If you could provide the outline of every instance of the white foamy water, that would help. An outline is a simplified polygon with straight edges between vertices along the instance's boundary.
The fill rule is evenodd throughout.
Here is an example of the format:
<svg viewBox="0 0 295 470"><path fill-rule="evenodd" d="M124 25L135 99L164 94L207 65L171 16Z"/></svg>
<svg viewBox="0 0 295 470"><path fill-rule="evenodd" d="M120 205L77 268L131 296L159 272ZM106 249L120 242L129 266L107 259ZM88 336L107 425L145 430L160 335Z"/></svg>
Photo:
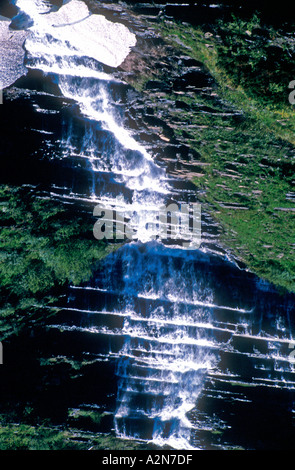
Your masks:
<svg viewBox="0 0 295 470"><path fill-rule="evenodd" d="M48 6L42 0L17 0L16 5L34 21L34 25L30 29L32 33L32 37L26 41L26 47L34 57L41 57L48 52L48 43L54 40L58 42L58 53L64 56L71 55L91 57L102 63L113 67L117 67L122 63L129 53L131 49L136 43L136 36L130 32L128 28L121 24L108 21L104 16L90 13L85 3L79 0L73 0L63 6L56 12L48 13Z"/></svg>
<svg viewBox="0 0 295 470"><path fill-rule="evenodd" d="M121 123L110 94L109 87L119 82L102 70L102 63L114 66L118 66L128 54L131 48L136 42L136 38L123 24L110 22L100 15L90 15L87 6L79 0L73 0L63 6L56 12L48 13L48 5L40 0L17 0L17 6L35 22L30 29L31 35L24 45L29 54L28 68L42 70L44 74L50 74L56 77L62 95L77 102L81 113L90 123L84 136L82 145L77 148L75 138L70 131L62 143L61 152L64 158L86 158L93 172L93 201L98 199L95 187L96 173L105 172L115 176L116 181L133 192L132 199L141 212L141 225L138 238L143 241L149 241L153 235L144 230L148 213L143 209L143 205L163 205L163 195L168 194L169 189L166 179L165 171L157 166L148 152ZM113 135L108 140L102 153L97 151L96 124L103 130ZM110 207L114 206L116 198L108 196ZM123 197L123 206L128 209Z"/></svg>
<svg viewBox="0 0 295 470"><path fill-rule="evenodd" d="M196 449L191 432L199 426L198 420L192 423L192 414L206 388L209 395L208 382L218 377L216 388L218 395L228 394L232 401L251 402L245 396L222 390L221 381L246 383L275 387L293 387L295 383L292 378L294 365L288 353L288 329L284 322L277 321L275 331L264 332L262 325L263 314L271 317L271 307L263 307L262 315L249 299L253 285L243 297L241 286L235 284L235 278L226 267L214 266L214 259L198 259L199 253L169 248L151 240L153 233L145 230L146 222L152 222L151 217L171 194L170 182L164 169L157 165L149 153L133 133L125 128L120 112L125 104L120 91L125 87L104 71L102 64L117 66L128 54L137 39L125 26L110 22L98 15L90 15L84 2L73 0L56 12L48 13L48 4L40 0L17 0L17 5L35 22L25 46L28 53L28 67L53 76L63 96L73 100L74 117L68 117L67 127L59 143L59 159L70 159L67 164L85 169L88 188L68 189L66 185L52 186L52 197L61 196L65 204L74 200L82 204L100 204L111 212L110 219L113 224L115 210L131 216L134 211L139 214L139 228L138 239L143 243L131 243L105 259L103 268L87 286L71 286L67 307L63 311L69 324L57 323L50 327L76 335L90 335L98 350L105 339L108 347L99 357L116 360L116 382L118 386L114 424L118 436L128 439L138 439L177 449ZM243 367L235 369L235 362L240 362L244 357L253 367L245 379ZM81 316L81 322L72 319L72 314ZM39 113L58 112L36 108ZM220 365L220 353L225 354L224 363ZM230 360L236 354L232 365L234 373L230 371ZM284 377L285 370L291 377ZM266 370L269 376L262 376ZM277 335L283 333L282 339Z"/></svg>

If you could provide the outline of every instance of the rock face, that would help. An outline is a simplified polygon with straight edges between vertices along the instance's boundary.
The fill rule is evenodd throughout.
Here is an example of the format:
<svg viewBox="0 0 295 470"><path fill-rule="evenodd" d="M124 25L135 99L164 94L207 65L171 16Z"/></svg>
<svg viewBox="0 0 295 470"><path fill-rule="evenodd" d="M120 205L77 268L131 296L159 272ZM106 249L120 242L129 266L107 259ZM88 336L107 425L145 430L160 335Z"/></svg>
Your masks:
<svg viewBox="0 0 295 470"><path fill-rule="evenodd" d="M136 41L135 37L124 25L108 21L104 16L90 13L85 3L79 0L73 0L61 6L57 11L53 11L46 9L46 5L32 3L25 0L18 0L17 5L26 16L30 19L29 25L31 26L32 40L27 42L26 48L34 56L37 54L42 57L45 52L47 38L49 37L52 45L59 47L66 52L66 44L71 44L71 51L76 55L81 57L85 56L93 58L102 63L110 66L117 67L129 53L131 47L135 45ZM35 40L35 34L38 39L38 41Z"/></svg>
<svg viewBox="0 0 295 470"><path fill-rule="evenodd" d="M43 11L45 4L40 10L33 8L30 2L20 0L17 5L21 10L13 17L14 10L9 10L9 5L4 5L0 12L9 12L13 16L12 20L7 17L0 16L0 85L1 89L9 87L19 78L26 74L28 69L24 66L25 52L24 43L33 32L38 22L38 30L50 35L55 41L65 42L69 41L78 55L89 55L109 66L117 67L124 59L136 42L136 38L123 24L110 22L103 15L90 14L88 9L84 2L78 0L59 2L54 2ZM82 20L76 21L78 16Z"/></svg>
<svg viewBox="0 0 295 470"><path fill-rule="evenodd" d="M0 88L6 88L13 84L17 79L26 74L27 71L24 64L25 51L23 47L24 42L29 33L26 31L14 31L10 29L10 19L1 17L0 26Z"/></svg>
<svg viewBox="0 0 295 470"><path fill-rule="evenodd" d="M90 285L69 287L56 315L46 319L46 327L33 327L4 347L8 366L1 369L2 409L7 413L7 404L20 410L31 405L39 424L39 419L51 419L54 424L72 426L83 431L110 432L114 429L113 415L116 414L116 430L128 436L128 424L139 423L130 430L129 436L138 436L138 430L144 434L142 439L150 439L164 401L163 425L168 432L178 421L170 422L171 411L180 410L183 395L188 401L199 391L197 406L190 409L188 418L192 424L192 445L206 449L272 447L285 449L293 445L290 407L293 403L295 380L292 365L288 361L289 331L292 338L290 312L295 299L280 297L265 283L219 256L221 250L216 226L208 219L202 228L211 254L199 253L194 260L184 253L141 246L118 251L105 262ZM227 158L224 141L215 137L219 128L228 129L230 138L235 121L243 121L243 115L220 100L216 83L203 65L181 51L166 44L144 20L143 14L137 16L120 5L90 1L94 12L124 23L137 38L137 43L119 68L103 67L121 81L111 80L108 86L113 108L122 118L124 127L175 180L175 189L183 193L197 190L189 181L201 175L207 164L189 140L190 131L214 126L213 144L220 159L224 158L223 185L239 178L239 169L251 159L250 152L233 165ZM68 205L76 201L80 213L89 211L91 190L112 192L125 183L121 176L123 170L107 160L119 135L82 116L76 100L60 96L57 84L37 70L30 70L26 76L6 92L6 120L2 130L2 182L26 185L36 195L53 197ZM240 188L237 195L241 202L238 206L231 202L232 211L243 208L246 189ZM202 353L213 363L207 372ZM88 443L89 433L83 437L76 431L76 438ZM134 153L127 151L127 161L132 165ZM97 410L103 412L102 421L95 420ZM142 160L139 152L135 156L138 169ZM137 85L140 78L141 94L130 85ZM126 198L131 196L131 185L126 188ZM89 80L80 94L92 86ZM95 422L87 422L91 412ZM198 140L200 151L203 144L201 136ZM158 415L154 415L156 403Z"/></svg>

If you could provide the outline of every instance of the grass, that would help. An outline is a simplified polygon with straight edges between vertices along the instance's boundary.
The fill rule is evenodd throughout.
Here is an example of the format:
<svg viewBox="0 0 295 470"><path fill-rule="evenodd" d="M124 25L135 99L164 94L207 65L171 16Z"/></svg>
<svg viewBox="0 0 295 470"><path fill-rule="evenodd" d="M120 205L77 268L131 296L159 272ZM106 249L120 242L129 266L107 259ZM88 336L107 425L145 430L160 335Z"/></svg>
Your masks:
<svg viewBox="0 0 295 470"><path fill-rule="evenodd" d="M15 424L11 423L0 426L0 450L57 450L136 450L144 447L137 442L126 441L118 438L110 434L102 434L84 433L73 428L65 429L56 428L45 425L35 426L24 424Z"/></svg>
<svg viewBox="0 0 295 470"><path fill-rule="evenodd" d="M86 280L91 276L93 267L115 247L104 241L96 241L92 234L92 221L84 215L69 209L65 209L61 204L51 200L38 198L27 188L2 185L0 189L0 206L1 214L0 237L0 330L2 339L21 328L25 321L32 316L50 314L43 307L53 305L63 288L69 283L76 285ZM50 309L51 315L55 309Z"/></svg>
<svg viewBox="0 0 295 470"><path fill-rule="evenodd" d="M159 30L166 40L175 44L179 49L181 42L185 52L204 64L218 83L220 95L246 114L250 118L255 120L261 131L271 128L275 135L295 144L295 118L294 107L290 104L288 99L291 91L288 86L295 76L295 61L290 58L288 47L292 47L292 52L295 57L295 41L290 44L284 44L282 34L269 27L269 34L273 39L274 44L280 41L284 55L280 64L271 60L271 57L267 57L268 39L258 38L252 34L253 29L262 28L259 17L255 16L248 22L233 16L232 22L226 23L221 21L216 25L210 25L214 33L206 32L207 28L195 27L180 23L161 22ZM264 57L268 66L261 67L261 57Z"/></svg>
<svg viewBox="0 0 295 470"><path fill-rule="evenodd" d="M12 424L0 427L0 450L58 450L76 447L67 440L67 433L57 432L53 430L49 430L41 426L37 428L32 426L21 424Z"/></svg>
<svg viewBox="0 0 295 470"><path fill-rule="evenodd" d="M201 201L210 211L213 217L223 228L222 241L252 270L284 291L295 291L294 235L295 231L295 217L292 199L295 169L294 149L295 139L295 109L289 104L286 77L295 78L288 74L295 66L287 60L289 43L284 45L281 33L260 24L259 18L255 15L251 20L245 21L235 17L228 23L223 22L207 27L196 27L172 21L160 21L158 29L167 42L191 57L203 63L217 83L216 93L209 97L204 94L167 94L166 98L175 102L183 102L186 106L177 106L170 110L170 118L179 125L174 127L177 137L196 150L207 165L202 167L203 176L194 179ZM273 43L280 41L280 46L286 53L279 64L266 61L269 69L277 67L273 80L267 72L267 67L261 68L261 58L267 48L267 44L263 37L254 37L254 30L263 27L267 29L266 35L270 37ZM201 105L208 105L212 112L206 113L199 110ZM279 74L284 74L285 80L276 87ZM267 76L268 88L263 87Z"/></svg>

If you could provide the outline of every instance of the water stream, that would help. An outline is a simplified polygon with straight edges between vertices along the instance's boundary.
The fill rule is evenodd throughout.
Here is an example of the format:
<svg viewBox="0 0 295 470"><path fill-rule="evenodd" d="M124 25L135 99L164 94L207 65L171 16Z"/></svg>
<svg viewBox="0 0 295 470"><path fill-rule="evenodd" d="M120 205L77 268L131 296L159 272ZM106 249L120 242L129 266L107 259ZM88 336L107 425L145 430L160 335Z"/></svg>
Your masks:
<svg viewBox="0 0 295 470"><path fill-rule="evenodd" d="M75 114L68 116L52 158L64 162L82 174L81 179L60 178L52 188L51 196L67 203L74 200L93 207L100 204L111 211L118 206L124 214L136 210L140 221L137 239L128 243L105 259L102 267L87 284L70 288L66 305L49 327L85 338L99 361L115 361L116 408L114 414L114 428L117 435L129 439L139 439L177 449L206 447L209 441L208 434L229 432L222 446L235 441L232 433L241 434L241 445L255 446L248 431L262 415L266 426L277 430L283 413L294 413L295 364L291 356L294 308L292 296L281 297L272 287L240 267L218 247L217 234L208 217L202 216L202 244L194 249L188 249L180 242L164 243L145 228L152 210L171 203L188 204L197 203L196 194L191 185L172 177L141 143L136 131L123 127L123 119L127 85L105 72L103 65L119 66L137 39L123 24L112 23L98 15L91 15L83 2L76 0L66 3L58 12L52 12L47 2L39 0L17 0L15 4L32 19L31 33L26 42L26 67L32 71L40 71L58 87L62 95L76 103ZM292 430L292 424L285 422L286 429Z"/></svg>

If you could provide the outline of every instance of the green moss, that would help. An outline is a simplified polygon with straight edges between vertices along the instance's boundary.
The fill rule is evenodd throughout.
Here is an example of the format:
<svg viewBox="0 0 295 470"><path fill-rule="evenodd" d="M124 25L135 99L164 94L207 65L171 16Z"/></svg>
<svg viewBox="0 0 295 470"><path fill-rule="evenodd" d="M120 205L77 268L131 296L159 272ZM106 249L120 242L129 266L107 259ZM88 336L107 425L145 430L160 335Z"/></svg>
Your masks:
<svg viewBox="0 0 295 470"><path fill-rule="evenodd" d="M62 288L69 283L78 284L88 279L91 275L94 266L115 247L103 241L98 241L94 239L92 231L93 225L91 218L77 212L73 209L65 209L60 203L47 199L42 199L28 189L2 185L0 189L1 218L0 235L0 291L1 295L0 310L0 330L3 337L12 332L16 332L26 318L40 313L40 308L50 305L55 301ZM51 315L55 310L50 310Z"/></svg>
<svg viewBox="0 0 295 470"><path fill-rule="evenodd" d="M49 430L41 427L36 428L36 427L20 424L22 425L9 425L0 427L0 450L43 450L64 449L68 448L69 444L64 433L57 432L53 430Z"/></svg>
<svg viewBox="0 0 295 470"><path fill-rule="evenodd" d="M271 128L275 135L295 144L295 118L294 107L289 103L288 98L290 91L288 85L295 75L294 57L295 53L295 42L269 26L261 25L260 20L255 16L248 22L234 16L231 22L220 21L215 24L208 26L214 32L208 34L207 25L195 27L177 22L160 21L157 26L158 30L168 42L205 65L217 82L220 96L238 109L242 110L249 119L253 119L257 130L264 132ZM250 36L246 33L259 26L264 28L272 38L272 42L284 51L283 55L278 62L275 58L269 57L267 61L267 68L261 68L259 58L263 51L263 47L268 48L270 42L262 36Z"/></svg>
<svg viewBox="0 0 295 470"><path fill-rule="evenodd" d="M219 21L216 27L216 29L221 39L218 44L218 63L231 75L235 85L241 85L251 95L257 97L265 103L285 105L286 99L286 90L290 81L295 75L295 67L294 63L295 51L295 41L290 37L288 37L270 25L266 26L262 23L258 15L254 14L250 20L246 20L233 15L230 22Z"/></svg>
<svg viewBox="0 0 295 470"><path fill-rule="evenodd" d="M76 419L85 418L89 419L93 422L97 424L100 424L103 414L100 412L95 411L91 410L71 409L69 412L69 417L72 418Z"/></svg>
<svg viewBox="0 0 295 470"><path fill-rule="evenodd" d="M45 425L37 426L32 426L24 424L7 424L0 427L0 450L89 450L90 448L93 450L133 450L145 448L143 445L137 442L126 441L109 434L100 434L84 433L71 428L63 430L59 428L50 427Z"/></svg>
<svg viewBox="0 0 295 470"><path fill-rule="evenodd" d="M271 27L266 28L255 15L249 22L235 17L229 22L220 22L209 27L213 33L208 33L208 26L197 27L170 21L160 21L158 29L168 42L196 60L201 61L218 83L215 93L211 96L204 94L180 94L168 93L166 98L175 103L185 103L185 106L174 106L168 117L173 121L177 138L197 151L203 164L198 176L194 179L200 200L223 230L221 238L225 245L252 270L284 290L295 291L294 235L295 231L294 205L292 201L295 169L294 150L295 113L288 101L289 91L281 73L290 80L294 64L290 58L290 41L286 39L284 44L282 34ZM272 42L279 42L285 52L274 77L269 76L267 69L260 67L263 54L269 45L264 37L270 37ZM263 27L267 29L264 36L255 36L254 32ZM202 112L202 105L210 106L211 112L207 113ZM268 87L263 87L264 79L268 81ZM274 66L268 57L267 66ZM154 103L160 110L161 104Z"/></svg>

